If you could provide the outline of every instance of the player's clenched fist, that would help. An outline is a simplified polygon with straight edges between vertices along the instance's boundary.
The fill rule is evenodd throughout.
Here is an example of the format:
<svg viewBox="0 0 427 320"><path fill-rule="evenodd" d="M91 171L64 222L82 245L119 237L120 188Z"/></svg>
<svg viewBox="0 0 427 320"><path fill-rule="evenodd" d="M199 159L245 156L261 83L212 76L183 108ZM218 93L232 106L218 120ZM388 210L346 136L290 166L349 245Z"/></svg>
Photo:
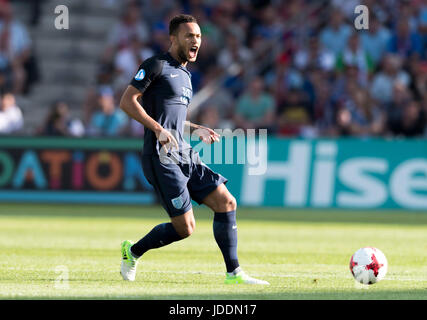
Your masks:
<svg viewBox="0 0 427 320"><path fill-rule="evenodd" d="M176 139L172 134L172 133L167 130L163 128L160 129L155 132L157 139L162 145L165 149L167 153L168 152L174 148L179 149L178 143Z"/></svg>

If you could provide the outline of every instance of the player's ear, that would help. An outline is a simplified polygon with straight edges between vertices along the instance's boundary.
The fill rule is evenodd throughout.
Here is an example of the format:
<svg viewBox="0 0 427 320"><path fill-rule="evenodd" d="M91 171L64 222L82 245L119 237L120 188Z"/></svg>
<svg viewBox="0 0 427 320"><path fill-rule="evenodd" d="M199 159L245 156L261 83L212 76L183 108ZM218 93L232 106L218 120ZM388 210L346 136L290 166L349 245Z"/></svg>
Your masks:
<svg viewBox="0 0 427 320"><path fill-rule="evenodd" d="M170 36L169 34L170 43L173 44L174 44L176 40L176 36L172 34Z"/></svg>

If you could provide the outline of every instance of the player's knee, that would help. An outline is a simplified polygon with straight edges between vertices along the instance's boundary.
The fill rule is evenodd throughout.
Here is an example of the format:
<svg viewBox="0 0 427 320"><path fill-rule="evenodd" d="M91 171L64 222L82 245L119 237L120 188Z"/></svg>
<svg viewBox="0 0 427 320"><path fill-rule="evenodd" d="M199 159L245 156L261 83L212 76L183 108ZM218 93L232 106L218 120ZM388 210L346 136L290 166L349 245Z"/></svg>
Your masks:
<svg viewBox="0 0 427 320"><path fill-rule="evenodd" d="M235 197L230 194L227 198L227 211L233 211L237 209L237 202L235 198Z"/></svg>
<svg viewBox="0 0 427 320"><path fill-rule="evenodd" d="M230 194L229 194L225 196L221 204L220 203L220 208L218 208L217 212L228 212L236 210L237 206L237 202L235 198L235 197Z"/></svg>
<svg viewBox="0 0 427 320"><path fill-rule="evenodd" d="M177 232L183 239L188 237L194 232L195 228L195 222L192 222L184 224L183 225L176 229Z"/></svg>

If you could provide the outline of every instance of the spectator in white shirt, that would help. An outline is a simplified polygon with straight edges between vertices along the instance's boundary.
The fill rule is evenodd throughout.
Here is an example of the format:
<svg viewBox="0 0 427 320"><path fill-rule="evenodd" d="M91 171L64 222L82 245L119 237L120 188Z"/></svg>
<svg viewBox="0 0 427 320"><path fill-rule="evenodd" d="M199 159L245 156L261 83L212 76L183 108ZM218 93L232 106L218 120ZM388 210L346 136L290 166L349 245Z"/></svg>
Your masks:
<svg viewBox="0 0 427 320"><path fill-rule="evenodd" d="M397 81L406 86L406 87L410 85L410 77L408 73L402 68L402 60L398 55L389 54L384 57L382 70L374 76L371 86L371 94L376 100L382 104L386 104L392 101L393 95L393 88Z"/></svg>
<svg viewBox="0 0 427 320"><path fill-rule="evenodd" d="M147 26L141 19L141 14L140 7L134 4L130 4L125 10L122 16L120 21L115 24L110 31L108 37L108 43L106 51L105 56L107 60L112 61L114 56L118 51L131 45L131 38L137 37L141 41L146 43L149 39L149 30Z"/></svg>
<svg viewBox="0 0 427 320"><path fill-rule="evenodd" d="M118 76L116 81L120 89L126 87L129 82L129 79L133 78L140 64L145 60L149 58L154 55L154 51L150 48L145 45L138 37L134 37L131 39L131 43L130 47L127 47L120 50L115 57L114 66L115 72Z"/></svg>
<svg viewBox="0 0 427 320"><path fill-rule="evenodd" d="M23 120L23 115L21 109L16 105L16 101L14 96L11 92L6 92L1 96L0 103L0 134L10 134L15 133L22 129L24 121Z"/></svg>

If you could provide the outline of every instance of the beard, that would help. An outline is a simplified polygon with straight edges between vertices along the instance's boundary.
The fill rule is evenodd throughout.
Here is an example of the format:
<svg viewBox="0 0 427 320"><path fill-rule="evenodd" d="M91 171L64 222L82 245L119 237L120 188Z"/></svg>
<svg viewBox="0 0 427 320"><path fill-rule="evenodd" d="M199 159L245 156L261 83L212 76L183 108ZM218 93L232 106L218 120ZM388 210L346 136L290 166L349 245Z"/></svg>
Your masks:
<svg viewBox="0 0 427 320"><path fill-rule="evenodd" d="M182 60L179 62L183 63L188 62L188 58L185 52L185 47L180 44L177 50L177 54L180 60Z"/></svg>

